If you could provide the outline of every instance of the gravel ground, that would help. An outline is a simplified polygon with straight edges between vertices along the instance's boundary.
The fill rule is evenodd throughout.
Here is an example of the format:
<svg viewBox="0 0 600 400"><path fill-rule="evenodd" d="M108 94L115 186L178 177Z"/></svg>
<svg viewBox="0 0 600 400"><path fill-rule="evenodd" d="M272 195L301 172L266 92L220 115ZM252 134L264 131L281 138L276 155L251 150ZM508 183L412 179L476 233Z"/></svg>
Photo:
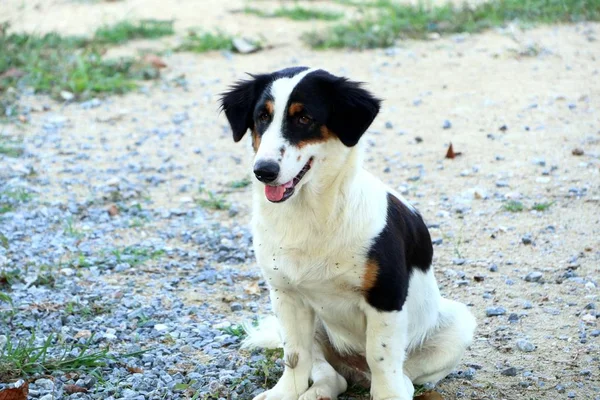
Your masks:
<svg viewBox="0 0 600 400"><path fill-rule="evenodd" d="M460 35L428 42L404 42L402 47L361 52L332 51L312 52L281 33L305 25L277 20L269 32L260 18L230 14L222 2L198 3L191 18L189 4L167 8L171 16L199 26L203 11L216 16L220 27L235 32L241 20L254 32L264 31L276 48L247 56L216 52L203 55L179 54L164 58L169 67L159 83L125 96L62 105L41 96L24 94L19 101L26 111L27 123L0 126L1 135L22 139L23 154L15 158L0 155L0 205L12 210L0 214L0 270L18 273L0 288L12 298L13 306L1 301L0 341L32 338L39 344L53 334L50 353L57 355L68 345L88 343L93 350L109 348L115 358L96 373L53 373L30 383L30 399L118 399L249 398L276 380L282 365L272 353L239 351L240 332L236 324L270 313L266 289L255 265L248 226L250 210L247 155L249 146L233 145L225 119L217 110L218 93L245 72L268 71L296 64L317 65L362 81L385 101L383 111L364 139L366 166L402 193L423 212L435 241L435 267L443 295L470 304L479 321L476 340L457 371L437 386L445 398L498 399L600 399L600 278L600 133L599 24L553 26L520 31L514 27L474 36ZM164 7L153 1L76 5L90 13L83 22L73 21L65 31L85 32L95 27L86 23L124 16L165 17ZM19 1L7 2L8 15L28 30L37 19L41 30L60 29L45 13L68 12L68 4L48 2L19 19ZM462 155L452 160L443 158L450 141ZM70 383L87 388L89 393L67 394ZM137 43L117 49L122 54L139 48Z"/></svg>

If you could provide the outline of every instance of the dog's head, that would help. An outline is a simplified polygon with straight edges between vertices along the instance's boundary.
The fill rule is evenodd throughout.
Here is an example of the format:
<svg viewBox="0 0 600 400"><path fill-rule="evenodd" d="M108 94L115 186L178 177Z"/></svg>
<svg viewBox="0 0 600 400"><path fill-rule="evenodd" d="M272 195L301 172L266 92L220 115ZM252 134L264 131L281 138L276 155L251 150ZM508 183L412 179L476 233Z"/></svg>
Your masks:
<svg viewBox="0 0 600 400"><path fill-rule="evenodd" d="M237 82L222 96L221 104L233 132L233 140L239 142L250 128L254 153L254 173L257 179L265 184L265 197L272 202L282 202L290 198L311 179L310 169L333 153L340 153L356 145L379 111L380 101L361 87L360 83L333 75L323 70L312 70L305 67L299 67L278 71L271 74L251 75L251 79Z"/></svg>

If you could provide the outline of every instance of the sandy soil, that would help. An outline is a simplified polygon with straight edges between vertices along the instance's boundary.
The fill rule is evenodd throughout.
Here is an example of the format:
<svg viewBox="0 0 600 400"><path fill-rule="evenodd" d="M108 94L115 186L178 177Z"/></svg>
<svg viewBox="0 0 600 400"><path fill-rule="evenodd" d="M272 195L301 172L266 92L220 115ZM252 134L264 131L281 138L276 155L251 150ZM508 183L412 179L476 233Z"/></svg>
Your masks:
<svg viewBox="0 0 600 400"><path fill-rule="evenodd" d="M0 20L11 20L13 30L90 34L97 26L127 18L173 18L179 35L192 26L265 37L276 48L245 56L215 52L202 55L177 54L164 58L169 66L162 82L150 86L143 92L109 99L101 108L83 112L78 105L62 105L41 97L26 100L29 105L51 104L51 112L32 114L31 124L22 131L11 125L3 128L7 132L28 134L49 119L61 119L67 126L62 141L75 149L85 144L106 148L93 159L77 161L80 168L97 172L68 186L68 194L61 185L64 167L73 161L56 162L57 154L41 154L37 170L51 181L48 198L89 197L91 189L115 176L127 180L127 156L135 148L148 168L171 164L177 168L164 174L165 184L147 189L155 207L192 207L187 194L178 193L181 184L192 180L222 192L230 182L248 176L247 146L233 144L223 115L218 114L218 94L246 72L264 72L295 65L318 66L368 83L368 88L384 99L383 109L363 141L367 151L366 166L392 186L405 192L432 226L432 237L444 240L436 247L435 266L444 295L470 304L479 321L476 340L463 364L481 366L473 380L457 379L441 382L440 389L450 400L459 392L470 398L503 399L545 399L568 398L553 387L570 382L567 390L583 400L600 397L599 339L588 334L600 325L585 305L598 302L600 279L600 45L600 24L549 26L523 31L513 27L477 35L461 35L428 42L404 42L392 51L311 51L296 40L301 32L323 27L324 23L264 19L232 13L247 3L241 1L185 0L131 0L112 2L4 0ZM236 220L248 222L250 213L249 188L226 194L240 211ZM182 132L163 136L151 133L153 129L173 130L173 114L188 113ZM519 213L505 212L502 207L507 199L519 199L527 209ZM526 338L538 347L532 353L523 353L514 346L519 338ZM555 282L570 267L583 281ZM486 307L505 306L507 315L486 318ZM533 270L544 273L541 283L527 282L522 278ZM449 142L463 155L453 160L443 159ZM534 203L553 202L549 210L540 212L528 210ZM517 377L504 376L499 372L512 365L518 369ZM176 86L171 79L185 74L187 87ZM521 317L515 324L507 321L511 312ZM531 235L533 244L522 244L522 236ZM571 154L576 147L585 151L581 157ZM138 48L140 43L132 43L122 51ZM442 129L445 120L451 121L451 129ZM270 8L278 2L256 3ZM143 44L160 47L164 41ZM318 2L332 9L340 6ZM489 271L495 263L499 272ZM580 373L589 368L591 376ZM215 303L223 302L216 294Z"/></svg>

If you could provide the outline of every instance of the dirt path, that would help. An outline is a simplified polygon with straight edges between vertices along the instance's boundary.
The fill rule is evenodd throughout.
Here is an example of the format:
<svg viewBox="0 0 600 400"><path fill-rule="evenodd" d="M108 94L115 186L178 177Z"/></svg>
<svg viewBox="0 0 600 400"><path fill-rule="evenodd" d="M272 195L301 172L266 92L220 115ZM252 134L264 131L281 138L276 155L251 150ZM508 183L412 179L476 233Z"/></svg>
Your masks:
<svg viewBox="0 0 600 400"><path fill-rule="evenodd" d="M173 18L178 35L193 27L264 36L276 48L245 56L215 52L202 55L177 54L164 58L168 65L163 80L141 92L105 100L100 107L84 111L78 104L60 105L40 96L23 99L29 105L51 104L51 111L33 114L30 124L21 131L15 126L1 127L7 133L30 135L49 123L62 124L60 151L45 143L30 150L37 154L36 169L48 182L45 200L84 199L112 180L131 181L130 171L149 169L147 177L160 177L158 184L140 180L154 209L192 209L199 184L221 193L240 212L232 219L226 211L215 213L224 224L247 224L250 212L249 189L229 190L229 183L248 177L247 146L233 144L224 117L218 113L218 94L246 72L264 72L295 65L321 66L332 72L366 82L369 89L385 100L382 111L365 138L366 167L401 192L422 211L436 240L435 269L444 295L470 304L479 321L476 340L461 366L461 374L438 385L447 398L502 399L555 399L559 398L596 399L600 397L598 297L600 281L600 50L600 23L541 27L525 31L513 27L477 35L460 35L427 42L404 41L399 48L358 52L309 50L297 40L302 31L323 27L326 23L300 22L232 14L246 2L131 0L118 2L52 1L3 1L2 19L9 19L14 30L90 34L98 25L126 18ZM213 308L231 322L253 315L250 311L228 315L229 301L218 291L209 292ZM266 295L257 296L234 286L230 295L239 301L253 300L266 305ZM181 285L184 301L199 301L192 284ZM450 141L462 155L453 160L443 159ZM143 237L153 237L161 228L160 223L143 228ZM525 207L521 212L508 212L504 208L513 199ZM490 307L504 307L505 315L485 316ZM136 241L139 230L124 231L125 241ZM528 353L518 348L521 339L536 346ZM89 159L75 159L77 149L88 148ZM523 279L534 271L543 275L536 283ZM177 86L171 79L185 75L186 87ZM549 204L547 210L530 210L536 204ZM141 45L135 42L120 50L126 52ZM160 47L169 40L142 44ZM256 270L250 262L238 268ZM256 3L270 8L278 2ZM338 10L340 5L317 3ZM574 149L583 149L583 155L573 155ZM168 245L182 246L175 238Z"/></svg>

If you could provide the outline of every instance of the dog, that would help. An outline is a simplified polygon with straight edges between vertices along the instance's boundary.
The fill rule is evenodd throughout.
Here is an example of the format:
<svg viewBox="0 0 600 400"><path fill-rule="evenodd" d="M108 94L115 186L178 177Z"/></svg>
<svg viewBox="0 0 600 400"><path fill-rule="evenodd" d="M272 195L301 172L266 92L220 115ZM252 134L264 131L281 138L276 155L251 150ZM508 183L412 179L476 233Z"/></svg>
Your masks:
<svg viewBox="0 0 600 400"><path fill-rule="evenodd" d="M274 315L249 330L244 347L283 347L285 366L282 376L274 387L256 396L254 400L329 400L346 391L348 379L370 387L371 398L375 400L409 400L413 398L414 384L435 383L453 370L472 341L476 325L475 318L464 304L441 297L432 268L433 247L427 227L418 211L401 196L362 168L360 139L378 114L381 102L359 83L320 69L294 67L267 74L250 75L250 79L235 82L221 97L221 107L230 125L235 143L239 142L247 131L251 132L253 180L253 244L258 264L268 285Z"/></svg>

